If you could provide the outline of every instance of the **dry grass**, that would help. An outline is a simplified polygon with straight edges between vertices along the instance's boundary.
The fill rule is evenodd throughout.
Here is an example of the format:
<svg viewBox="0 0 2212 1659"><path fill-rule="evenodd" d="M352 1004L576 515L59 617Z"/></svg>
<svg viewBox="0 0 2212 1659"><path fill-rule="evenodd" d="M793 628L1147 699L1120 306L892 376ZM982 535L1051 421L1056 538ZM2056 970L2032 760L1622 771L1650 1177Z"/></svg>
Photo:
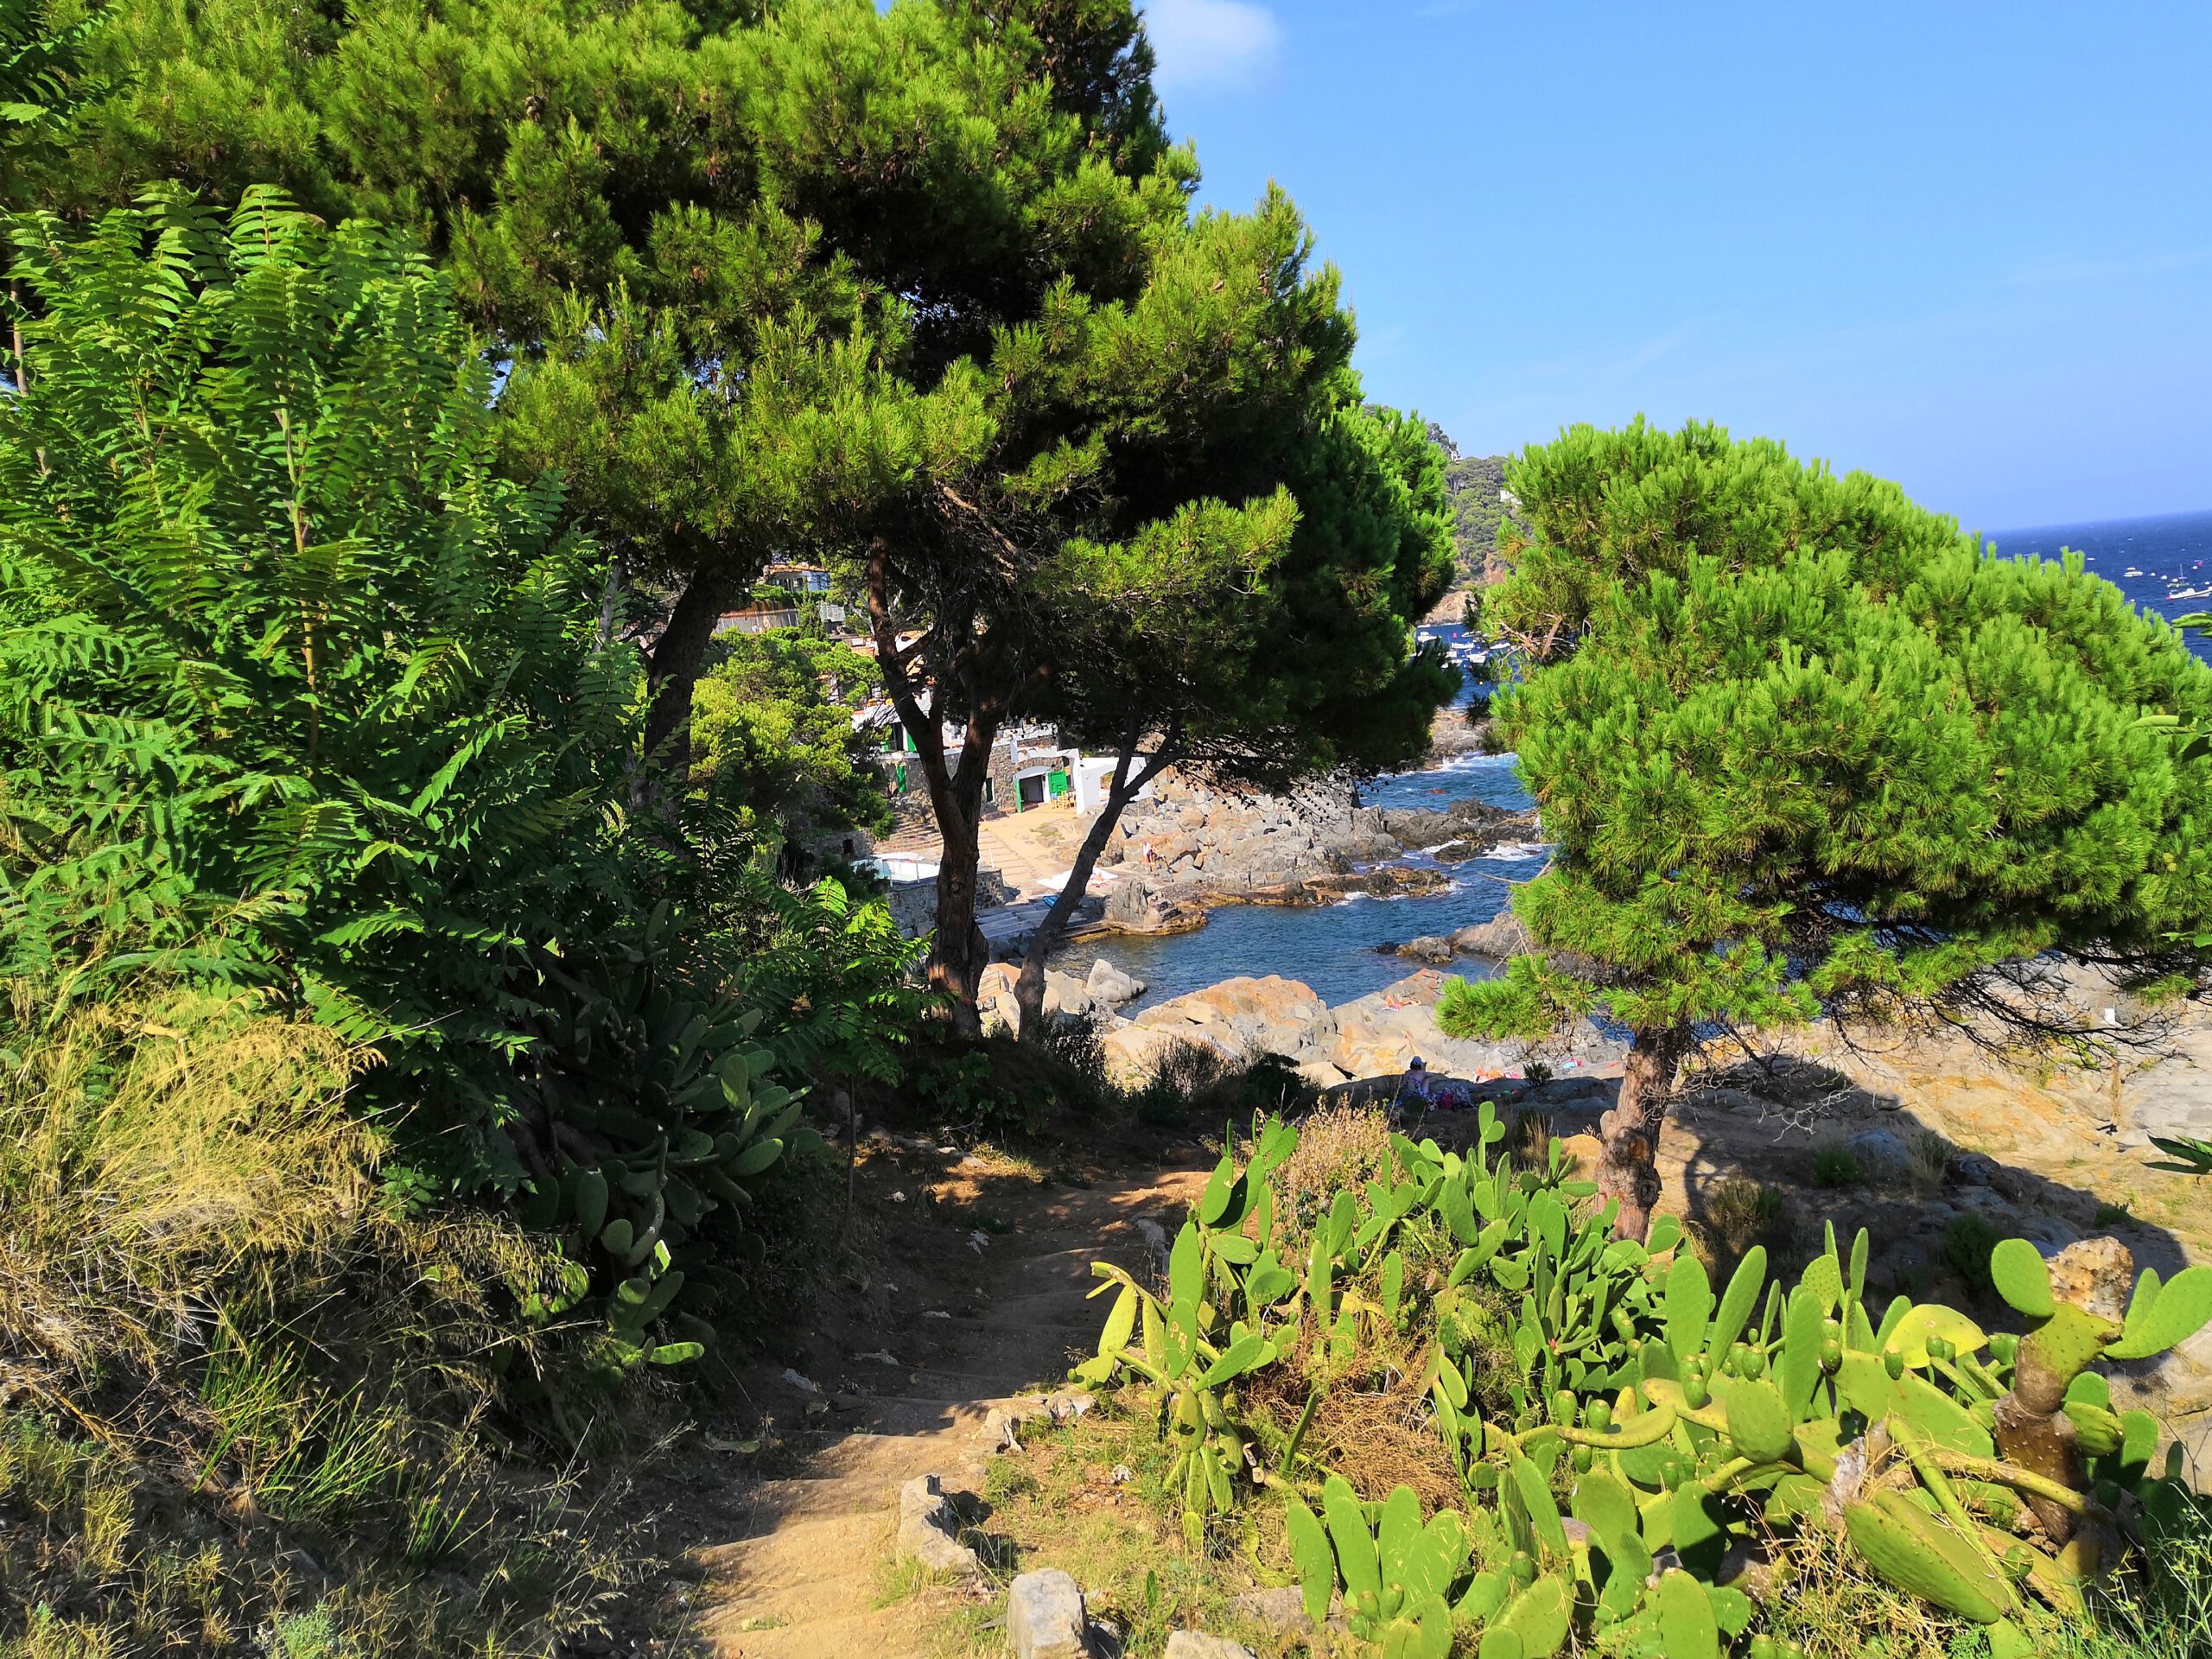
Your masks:
<svg viewBox="0 0 2212 1659"><path fill-rule="evenodd" d="M1709 1273L1725 1279L1754 1245L1777 1246L1786 1230L1783 1193L1743 1177L1732 1177L1715 1185L1696 1206L1688 1224L1692 1243Z"/></svg>
<svg viewBox="0 0 2212 1659"><path fill-rule="evenodd" d="M1284 1259L1291 1259L1294 1249L1306 1238L1314 1218L1326 1211L1339 1191L1358 1191L1389 1166L1390 1153L1387 1113L1382 1107L1370 1103L1325 1103L1297 1123L1298 1146L1272 1175L1281 1221L1287 1224Z"/></svg>
<svg viewBox="0 0 2212 1659"><path fill-rule="evenodd" d="M120 1659L135 1654L268 1652L298 1658L543 1651L556 1630L590 1622L592 1606L626 1571L621 1553L587 1541L590 1507L570 1484L503 1459L485 1428L498 1414L499 1369L531 1370L554 1351L515 1319L516 1295L554 1273L553 1258L508 1222L465 1210L407 1217L379 1193L378 1140L346 1109L362 1060L325 1030L218 996L167 995L81 1007L50 1025L19 998L0 1058L0 1659Z"/></svg>
<svg viewBox="0 0 2212 1659"><path fill-rule="evenodd" d="M1196 1554L1185 1549L1176 1519L1180 1506L1165 1490L1166 1459L1148 1420L1119 1413L1110 1395L1099 1411L1032 1438L1020 1459L1026 1479L1001 1477L978 1533L996 1545L982 1594L972 1594L911 1573L890 1575L881 1595L909 1607L940 1659L1002 1659L1007 1651L1005 1588L1019 1573L1049 1566L1069 1571L1084 1588L1091 1614L1119 1630L1123 1653L1157 1656L1176 1629L1196 1629L1241 1640L1262 1656L1292 1652L1290 1642L1235 1608L1230 1599L1243 1591L1293 1581L1281 1513L1272 1498L1260 1497Z"/></svg>
<svg viewBox="0 0 2212 1659"><path fill-rule="evenodd" d="M118 1357L150 1363L206 1318L206 1287L245 1276L267 1293L270 1274L323 1270L360 1226L372 1195L373 1142L342 1110L343 1092L360 1064L332 1033L304 1022L257 1017L245 1006L196 996L149 1006L89 1007L38 1039L21 1043L0 1072L0 1185L10 1223L0 1236L0 1313L18 1359L37 1357L88 1374Z"/></svg>

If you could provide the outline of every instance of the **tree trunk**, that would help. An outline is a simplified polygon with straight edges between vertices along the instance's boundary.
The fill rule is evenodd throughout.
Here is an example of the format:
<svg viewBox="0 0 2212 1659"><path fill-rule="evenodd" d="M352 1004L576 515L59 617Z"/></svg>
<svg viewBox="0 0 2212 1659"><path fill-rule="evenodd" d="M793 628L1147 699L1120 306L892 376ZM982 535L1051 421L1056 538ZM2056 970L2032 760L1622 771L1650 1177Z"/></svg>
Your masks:
<svg viewBox="0 0 2212 1659"><path fill-rule="evenodd" d="M981 773L982 756L970 766L965 747L960 770L941 782L936 771L925 764L942 847L937 884L936 927L926 967L928 983L950 999L950 1020L955 1030L969 1036L980 1033L981 1021L976 1002L982 971L988 963L988 944L976 922L981 794L979 779L963 779L962 773ZM971 793L976 799L965 810L959 798Z"/></svg>
<svg viewBox="0 0 2212 1659"><path fill-rule="evenodd" d="M942 847L937 883L937 924L925 969L928 982L950 998L949 1020L956 1032L976 1035L982 1027L976 998L989 949L976 922L979 833L983 783L1004 704L980 695L975 664L973 632L960 617L936 619L938 683L925 708L912 664L920 658L919 640L901 651L898 620L893 607L887 545L879 538L871 551L866 582L871 630L886 690L901 719L928 786ZM944 707L944 681L957 673L965 677L969 712L957 764L946 753L939 710Z"/></svg>
<svg viewBox="0 0 2212 1659"><path fill-rule="evenodd" d="M1604 1151L1597 1177L1600 1199L1616 1200L1619 1205L1613 1226L1617 1236L1642 1242L1649 1233L1652 1208L1661 1192L1655 1159L1661 1129L1672 1099L1675 1073L1694 1045L1689 1027L1675 1027L1634 1032L1617 1103L1599 1121Z"/></svg>
<svg viewBox="0 0 2212 1659"><path fill-rule="evenodd" d="M1057 946L1087 889L1091 873L1129 800L1165 765L1168 747L1166 743L1132 776L1136 740L1134 731L1123 743L1104 804L1080 849L1068 880L1033 935L1014 990L1024 1032L1042 1017L1047 958Z"/></svg>
<svg viewBox="0 0 2212 1659"><path fill-rule="evenodd" d="M696 573L679 595L648 661L651 698L644 738L647 763L644 776L676 779L679 795L690 768L688 728L694 688L707 647L734 586L720 573Z"/></svg>

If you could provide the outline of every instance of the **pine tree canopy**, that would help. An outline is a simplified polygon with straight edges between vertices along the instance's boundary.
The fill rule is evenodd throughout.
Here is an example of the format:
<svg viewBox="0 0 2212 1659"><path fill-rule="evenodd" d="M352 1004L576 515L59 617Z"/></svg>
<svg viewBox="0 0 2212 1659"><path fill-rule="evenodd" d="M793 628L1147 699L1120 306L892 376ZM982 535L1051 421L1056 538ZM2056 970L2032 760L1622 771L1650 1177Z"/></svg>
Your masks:
<svg viewBox="0 0 2212 1659"><path fill-rule="evenodd" d="M637 575L674 589L679 603L653 661L671 693L656 715L656 741L675 730L714 615L772 556L852 534L854 515L920 477L954 474L984 445L973 361L1001 328L1034 327L1061 300L1127 300L1141 288L1159 244L1184 227L1195 164L1166 138L1134 10L1120 0L876 7L867 0L813 0L778 7L594 6L562 0L391 0L353 9L299 8L271 0L119 0L92 47L116 86L76 120L67 156L34 180L41 204L66 213L129 201L147 178L175 179L220 201L270 182L333 222L359 215L413 231L448 270L460 297L516 370L503 392L508 451L526 474L556 465L593 533Z"/></svg>
<svg viewBox="0 0 2212 1659"><path fill-rule="evenodd" d="M1540 949L1493 983L1455 986L1444 1004L1448 1029L1535 1035L1565 1015L1599 1008L1640 1034L1837 1017L1985 1016L2034 1023L2037 1003L1997 974L2007 965L2056 957L2171 988L2199 984L2202 959L2181 940L2212 914L2212 760L2184 755L2154 715L2201 726L2212 714L2212 676L2175 634L2069 556L2063 563L1999 558L1885 481L1801 464L1772 442L1737 442L1706 424L1666 434L1639 423L1618 432L1578 428L1520 458L1510 480L1532 531L1506 550L1512 570L1486 613L1526 652L1526 678L1499 700L1499 720L1557 850L1549 871L1516 893L1515 907Z"/></svg>
<svg viewBox="0 0 2212 1659"><path fill-rule="evenodd" d="M957 762L928 748L944 721L964 728L969 790L1003 723L1051 715L1084 738L1189 741L1237 774L1279 783L1318 766L1396 765L1419 753L1449 673L1411 652L1410 623L1449 577L1449 532L1429 454L1391 419L1363 413L1339 284L1290 200L1273 190L1248 213L1192 213L1195 157L1167 139L1135 10L1126 0L953 0L939 4L819 0L723 13L652 0L614 9L550 0L389 0L333 14L261 0L118 0L95 46L130 74L76 118L68 163L37 175L41 200L61 214L130 199L143 177L171 176L224 200L270 180L330 220L365 214L418 234L509 370L498 391L503 454L518 477L558 470L587 527L628 572L673 598L652 652L648 750L661 756L680 732L715 618L772 556L805 555L840 563L893 644L887 677L924 749L941 829L957 843L971 810L943 790ZM939 931L965 949L971 931L957 900Z"/></svg>

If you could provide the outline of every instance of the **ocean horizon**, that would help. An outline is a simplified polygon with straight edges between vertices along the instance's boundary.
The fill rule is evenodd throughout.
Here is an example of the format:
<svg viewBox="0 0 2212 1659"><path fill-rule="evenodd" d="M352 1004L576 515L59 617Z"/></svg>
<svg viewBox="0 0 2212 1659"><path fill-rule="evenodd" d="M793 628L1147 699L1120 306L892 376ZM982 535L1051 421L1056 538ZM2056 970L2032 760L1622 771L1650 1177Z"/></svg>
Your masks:
<svg viewBox="0 0 2212 1659"><path fill-rule="evenodd" d="M2050 525L1984 533L1983 541L1995 544L2000 556L2057 558L2063 549L2082 552L2088 571L2113 582L2139 609L2170 620L2193 612L2212 610L2212 509L2125 519ZM2194 653L2212 664L2212 641L2193 632L2186 636Z"/></svg>

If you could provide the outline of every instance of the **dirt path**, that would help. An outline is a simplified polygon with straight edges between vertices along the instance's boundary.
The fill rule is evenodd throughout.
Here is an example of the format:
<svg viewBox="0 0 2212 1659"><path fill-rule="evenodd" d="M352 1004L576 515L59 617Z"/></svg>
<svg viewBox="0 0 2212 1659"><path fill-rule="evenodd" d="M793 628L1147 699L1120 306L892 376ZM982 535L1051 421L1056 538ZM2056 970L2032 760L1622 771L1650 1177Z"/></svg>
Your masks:
<svg viewBox="0 0 2212 1659"><path fill-rule="evenodd" d="M1090 1263L1102 1254L1135 1266L1147 1250L1135 1223L1146 1217L1172 1227L1203 1185L1204 1173L1172 1172L1075 1190L1059 1187L993 1196L993 1217L1007 1231L947 1236L951 1249L916 1250L897 1292L905 1326L882 1325L895 1370L874 1354L849 1354L849 1370L885 1378L868 1395L838 1395L840 1435L787 1478L758 1482L728 1505L736 1535L696 1553L707 1575L699 1594L696 1627L722 1659L898 1659L926 1652L925 1637L907 1606L876 1607L895 1529L898 1488L910 1478L936 1472L949 1491L978 1491L992 1446L984 1425L991 1410L1063 1384L1068 1363L1094 1345L1101 1306L1084 1299L1096 1282ZM962 1197L958 1171L940 1192L957 1203Z"/></svg>

